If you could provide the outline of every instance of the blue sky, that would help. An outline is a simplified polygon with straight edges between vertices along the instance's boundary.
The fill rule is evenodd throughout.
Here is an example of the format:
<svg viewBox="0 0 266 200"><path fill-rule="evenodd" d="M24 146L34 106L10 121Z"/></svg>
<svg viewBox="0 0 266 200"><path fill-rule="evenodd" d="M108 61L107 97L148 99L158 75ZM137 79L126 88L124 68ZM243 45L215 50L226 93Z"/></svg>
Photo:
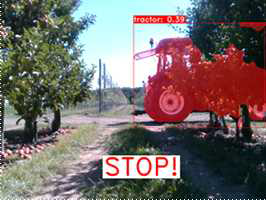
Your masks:
<svg viewBox="0 0 266 200"><path fill-rule="evenodd" d="M97 64L100 57L106 65L108 71L119 86L132 86L132 70L133 62L132 58L133 54L133 27L132 25L133 15L176 15L176 7L178 6L184 9L190 6L190 0L83 0L79 9L74 13L74 17L78 18L82 16L86 13L96 14L96 23L90 27L86 31L81 34L79 42L84 45L84 53L83 57L88 66L92 64ZM181 36L166 24L135 24L135 52L143 51L150 48L149 39L153 37L156 45L160 39L170 37L176 37ZM137 86L142 86L142 81L146 81L148 76L154 74L156 70L156 62L155 57L135 62L136 76L135 81ZM97 72L94 82L94 87L96 87L97 79L98 74Z"/></svg>

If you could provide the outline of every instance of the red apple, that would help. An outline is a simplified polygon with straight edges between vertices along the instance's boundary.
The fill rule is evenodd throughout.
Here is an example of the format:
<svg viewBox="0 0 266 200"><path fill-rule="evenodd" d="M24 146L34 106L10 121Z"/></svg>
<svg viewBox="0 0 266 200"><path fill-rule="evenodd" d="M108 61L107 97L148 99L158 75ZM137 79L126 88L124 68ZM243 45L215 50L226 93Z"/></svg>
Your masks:
<svg viewBox="0 0 266 200"><path fill-rule="evenodd" d="M9 156L7 153L4 153L2 154L5 159Z"/></svg>
<svg viewBox="0 0 266 200"><path fill-rule="evenodd" d="M8 157L8 154L5 152L0 152L0 153L4 159Z"/></svg>
<svg viewBox="0 0 266 200"><path fill-rule="evenodd" d="M24 149L20 149L19 152L20 155L23 155L24 153Z"/></svg>
<svg viewBox="0 0 266 200"><path fill-rule="evenodd" d="M8 155L12 155L14 153L9 149L7 149L6 152Z"/></svg>
<svg viewBox="0 0 266 200"><path fill-rule="evenodd" d="M25 150L24 150L26 154L29 154L30 152L30 148L29 147L25 147Z"/></svg>
<svg viewBox="0 0 266 200"><path fill-rule="evenodd" d="M42 144L39 144L35 147L38 149L43 150L43 148Z"/></svg>

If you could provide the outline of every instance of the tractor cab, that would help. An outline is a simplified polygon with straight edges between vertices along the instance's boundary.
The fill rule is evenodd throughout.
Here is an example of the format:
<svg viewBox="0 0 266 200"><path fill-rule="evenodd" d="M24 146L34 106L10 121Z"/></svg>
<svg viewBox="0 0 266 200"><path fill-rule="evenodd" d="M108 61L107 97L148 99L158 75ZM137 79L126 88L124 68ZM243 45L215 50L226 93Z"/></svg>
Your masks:
<svg viewBox="0 0 266 200"><path fill-rule="evenodd" d="M177 63L180 67L183 66L187 66L188 62L188 58L187 58L192 46L192 42L190 38L167 38L160 41L156 48L155 48L138 53L135 56L135 60L139 60L142 59L156 55L158 57L157 68L157 73L159 73L165 70L177 65Z"/></svg>

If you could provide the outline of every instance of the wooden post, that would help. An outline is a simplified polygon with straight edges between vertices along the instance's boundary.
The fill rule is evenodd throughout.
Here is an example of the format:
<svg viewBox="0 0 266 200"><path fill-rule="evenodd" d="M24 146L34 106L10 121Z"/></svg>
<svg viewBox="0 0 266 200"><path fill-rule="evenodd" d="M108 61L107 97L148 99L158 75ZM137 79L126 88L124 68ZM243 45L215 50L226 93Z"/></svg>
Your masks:
<svg viewBox="0 0 266 200"><path fill-rule="evenodd" d="M98 92L99 100L99 113L101 113L101 109L102 105L101 106L102 102L102 96L101 92L102 94L101 89L101 69L102 71L101 66L101 59L99 59L99 94Z"/></svg>

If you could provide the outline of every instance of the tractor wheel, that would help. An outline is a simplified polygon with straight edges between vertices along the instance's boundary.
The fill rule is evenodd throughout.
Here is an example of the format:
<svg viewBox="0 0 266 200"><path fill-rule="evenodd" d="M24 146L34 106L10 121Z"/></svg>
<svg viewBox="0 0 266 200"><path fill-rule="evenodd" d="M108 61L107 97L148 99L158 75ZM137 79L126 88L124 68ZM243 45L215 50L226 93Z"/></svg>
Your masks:
<svg viewBox="0 0 266 200"><path fill-rule="evenodd" d="M174 92L170 90L169 90L167 86L163 87L159 85L158 86L150 89L149 93L145 97L144 104L146 113L157 122L180 122L184 120L192 111L193 110L193 106L192 97L191 97L187 94L186 90L182 89L182 93L181 91Z"/></svg>

